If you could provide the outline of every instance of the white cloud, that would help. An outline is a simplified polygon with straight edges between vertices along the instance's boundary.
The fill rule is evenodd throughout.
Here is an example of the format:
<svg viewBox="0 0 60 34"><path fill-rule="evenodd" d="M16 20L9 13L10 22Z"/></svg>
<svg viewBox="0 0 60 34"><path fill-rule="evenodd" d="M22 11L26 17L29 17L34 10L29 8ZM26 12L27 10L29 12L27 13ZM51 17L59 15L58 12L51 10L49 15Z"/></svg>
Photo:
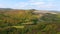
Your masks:
<svg viewBox="0 0 60 34"><path fill-rule="evenodd" d="M51 3L49 3L47 4L39 5L41 9L42 8L54 8L56 6Z"/></svg>
<svg viewBox="0 0 60 34"><path fill-rule="evenodd" d="M54 0L46 0L49 1L56 1Z"/></svg>
<svg viewBox="0 0 60 34"><path fill-rule="evenodd" d="M35 0L31 0L28 2L20 2L14 5L13 8L23 9L27 9L36 8L34 9L43 8L54 8L55 6L52 2L48 2L48 3L41 0L40 1L38 0L39 1ZM48 0L46 1L50 1L52 0Z"/></svg>
<svg viewBox="0 0 60 34"><path fill-rule="evenodd" d="M0 4L0 8L9 8L8 5L1 3Z"/></svg>
<svg viewBox="0 0 60 34"><path fill-rule="evenodd" d="M33 2L30 1L30 4L33 5L32 7L36 6L34 7L39 8L52 8L56 6L52 3L50 2L47 3L45 2L38 2L40 1L36 2L37 1Z"/></svg>
<svg viewBox="0 0 60 34"><path fill-rule="evenodd" d="M4 5L0 4L0 8L4 7Z"/></svg>
<svg viewBox="0 0 60 34"><path fill-rule="evenodd" d="M29 2L38 2L43 1L45 0L29 0Z"/></svg>
<svg viewBox="0 0 60 34"><path fill-rule="evenodd" d="M30 5L40 5L45 4L45 2L30 2Z"/></svg>
<svg viewBox="0 0 60 34"><path fill-rule="evenodd" d="M33 2L38 1L36 2L45 1L50 1L48 2L52 1L56 1L54 0L29 0L29 2Z"/></svg>
<svg viewBox="0 0 60 34"><path fill-rule="evenodd" d="M16 9L21 9L27 6L29 4L25 2L18 2L20 3L16 3L13 8L15 9L18 8Z"/></svg>
<svg viewBox="0 0 60 34"><path fill-rule="evenodd" d="M16 2L16 5L14 2L8 3L4 3L6 2L2 3L0 1L0 8L8 8L21 9L45 9L43 10L48 9L50 9L48 10L53 9L58 10L59 8L59 2L53 2L57 0L29 0L28 2L24 1Z"/></svg>

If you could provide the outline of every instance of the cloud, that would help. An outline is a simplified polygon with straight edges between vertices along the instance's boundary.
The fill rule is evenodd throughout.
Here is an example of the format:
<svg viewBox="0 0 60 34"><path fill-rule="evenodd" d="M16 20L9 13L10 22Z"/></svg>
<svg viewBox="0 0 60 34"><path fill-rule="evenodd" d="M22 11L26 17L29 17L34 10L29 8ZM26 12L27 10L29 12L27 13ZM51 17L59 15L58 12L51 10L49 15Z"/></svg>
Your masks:
<svg viewBox="0 0 60 34"><path fill-rule="evenodd" d="M41 9L42 8L54 8L56 6L51 3L49 3L47 4L39 5Z"/></svg>
<svg viewBox="0 0 60 34"><path fill-rule="evenodd" d="M29 1L30 4L33 5L33 7L35 6L36 8L54 8L56 6L53 4L53 2L50 2L50 1L54 1L54 0L45 0L45 1L44 0L31 0ZM46 2L45 2L46 1Z"/></svg>
<svg viewBox="0 0 60 34"><path fill-rule="evenodd" d="M60 7L60 5L59 5L60 2L58 0L57 1L56 0L29 0L27 2L24 0L23 2L22 0L18 1L18 0L15 1L14 0L12 1L12 0L9 1L3 1L3 0L0 0L0 8L14 8L14 9L44 9L45 10L45 9L49 9L50 10L50 9L60 10L59 6ZM14 1L14 2L13 2ZM9 2L9 3L8 3Z"/></svg>
<svg viewBox="0 0 60 34"><path fill-rule="evenodd" d="M4 5L0 4L0 8L4 7Z"/></svg>
<svg viewBox="0 0 60 34"><path fill-rule="evenodd" d="M0 8L7 8L6 5L2 4L0 4Z"/></svg>
<svg viewBox="0 0 60 34"><path fill-rule="evenodd" d="M43 2L34 2L32 3L19 3L14 6L17 8L25 8L23 7L27 8L31 7L29 8L35 7L37 7L40 8L38 7L43 8L52 8L53 6L53 4L48 4L50 3L46 4Z"/></svg>
<svg viewBox="0 0 60 34"><path fill-rule="evenodd" d="M56 1L54 0L29 0L29 2L33 2L38 1L36 2L45 1L50 1L48 2L52 1Z"/></svg>
<svg viewBox="0 0 60 34"><path fill-rule="evenodd" d="M50 9L56 7L53 3L54 2L46 2L43 0L30 0L27 2L20 2L13 5L14 6L10 8L19 9L39 9L41 8L46 9L44 8ZM53 1L51 0L45 0L48 1Z"/></svg>
<svg viewBox="0 0 60 34"><path fill-rule="evenodd" d="M30 2L30 5L40 5L45 4L45 2Z"/></svg>
<svg viewBox="0 0 60 34"><path fill-rule="evenodd" d="M28 3L24 2L20 2L13 5L15 6L12 8L17 9L22 9L28 5Z"/></svg>

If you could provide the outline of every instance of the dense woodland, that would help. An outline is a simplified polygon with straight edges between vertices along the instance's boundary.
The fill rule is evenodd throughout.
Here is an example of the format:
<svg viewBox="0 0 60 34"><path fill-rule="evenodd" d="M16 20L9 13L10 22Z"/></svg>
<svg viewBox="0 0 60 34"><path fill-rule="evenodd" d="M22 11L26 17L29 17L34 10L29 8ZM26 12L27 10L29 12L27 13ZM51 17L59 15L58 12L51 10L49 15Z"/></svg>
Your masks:
<svg viewBox="0 0 60 34"><path fill-rule="evenodd" d="M12 9L6 9L2 10L1 8L0 13L0 34L60 34L60 13L58 11L57 14L45 13L44 15L43 13L39 14L37 12L37 14L33 12L37 10L18 10L14 9L16 10Z"/></svg>

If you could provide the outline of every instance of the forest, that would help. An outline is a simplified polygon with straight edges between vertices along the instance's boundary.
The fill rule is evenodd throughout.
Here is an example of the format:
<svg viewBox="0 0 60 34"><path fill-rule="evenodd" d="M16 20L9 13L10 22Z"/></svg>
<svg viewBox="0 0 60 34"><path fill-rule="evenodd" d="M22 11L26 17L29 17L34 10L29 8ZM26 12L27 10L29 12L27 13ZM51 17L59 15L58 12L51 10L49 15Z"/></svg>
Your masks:
<svg viewBox="0 0 60 34"><path fill-rule="evenodd" d="M36 13L38 12L34 13L34 11L39 11L37 10L32 9L30 10L25 10L11 9L1 9L0 12L0 34L60 34L60 13L56 11L56 14L48 13ZM53 10L52 12L54 12ZM48 10L48 12L49 12L49 11Z"/></svg>

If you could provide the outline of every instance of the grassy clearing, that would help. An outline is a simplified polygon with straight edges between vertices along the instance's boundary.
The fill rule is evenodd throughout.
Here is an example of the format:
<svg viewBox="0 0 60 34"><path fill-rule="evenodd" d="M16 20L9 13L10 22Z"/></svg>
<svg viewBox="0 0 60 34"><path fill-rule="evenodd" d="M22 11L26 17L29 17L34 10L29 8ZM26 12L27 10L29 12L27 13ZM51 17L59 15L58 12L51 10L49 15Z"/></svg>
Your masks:
<svg viewBox="0 0 60 34"><path fill-rule="evenodd" d="M24 26L13 26L11 27L20 28L24 28Z"/></svg>

